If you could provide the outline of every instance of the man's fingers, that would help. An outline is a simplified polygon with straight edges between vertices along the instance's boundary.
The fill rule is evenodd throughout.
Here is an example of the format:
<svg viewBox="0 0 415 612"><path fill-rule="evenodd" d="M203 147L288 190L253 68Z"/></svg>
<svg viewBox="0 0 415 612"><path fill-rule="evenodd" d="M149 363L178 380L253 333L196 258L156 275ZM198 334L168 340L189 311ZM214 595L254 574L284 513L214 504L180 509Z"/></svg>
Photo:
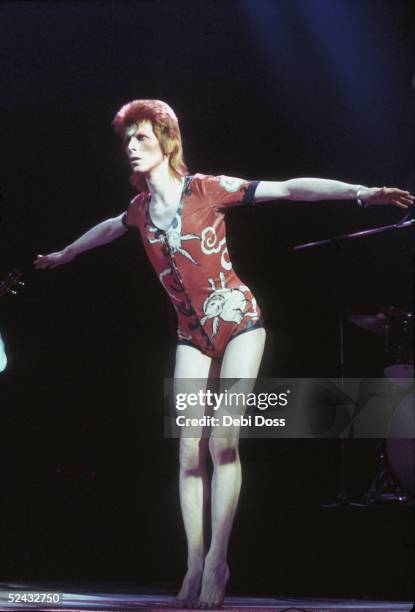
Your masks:
<svg viewBox="0 0 415 612"><path fill-rule="evenodd" d="M35 260L34 264L37 270L38 269L44 269L50 266L51 263L50 260L48 260L46 256L45 256L40 259Z"/></svg>
<svg viewBox="0 0 415 612"><path fill-rule="evenodd" d="M408 208L408 206L404 204L403 204L398 200L393 200L392 203L394 205L401 208L406 209Z"/></svg>
<svg viewBox="0 0 415 612"><path fill-rule="evenodd" d="M414 204L415 198L410 192L398 189L396 189L392 188L388 190L390 195L395 196L395 198L401 200L399 201L403 202L410 204Z"/></svg>
<svg viewBox="0 0 415 612"><path fill-rule="evenodd" d="M415 197L408 191L397 188L384 186L379 188L373 188L372 194L368 198L368 203L388 205L392 205L406 210L408 207L413 205L415 201Z"/></svg>
<svg viewBox="0 0 415 612"><path fill-rule="evenodd" d="M410 203L414 202L414 196L413 196L408 192L403 191L399 190L394 190L394 192L392 192L393 195L398 197L400 199L406 201Z"/></svg>
<svg viewBox="0 0 415 612"><path fill-rule="evenodd" d="M33 263L37 267L43 267L47 260L46 261L47 256L41 255L39 253Z"/></svg>
<svg viewBox="0 0 415 612"><path fill-rule="evenodd" d="M414 196L409 191L398 189L400 188L392 188L384 187L380 189L386 195L392 195L402 197L407 197L413 200Z"/></svg>

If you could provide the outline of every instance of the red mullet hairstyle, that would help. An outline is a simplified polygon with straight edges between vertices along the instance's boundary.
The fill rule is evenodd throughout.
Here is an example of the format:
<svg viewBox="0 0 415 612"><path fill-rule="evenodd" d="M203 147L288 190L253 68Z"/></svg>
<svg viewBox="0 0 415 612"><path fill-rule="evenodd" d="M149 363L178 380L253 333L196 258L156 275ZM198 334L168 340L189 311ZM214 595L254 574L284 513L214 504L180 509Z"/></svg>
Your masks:
<svg viewBox="0 0 415 612"><path fill-rule="evenodd" d="M157 100L135 100L123 106L117 113L112 124L115 130L125 142L125 133L128 127L132 124L144 121L150 121L159 142L163 154L169 156L169 170L172 177L181 178L189 173L184 161L183 156L182 143L178 120L172 108L164 102ZM143 191L147 190L147 185L144 177L141 173L137 172L130 177L131 184L139 191Z"/></svg>

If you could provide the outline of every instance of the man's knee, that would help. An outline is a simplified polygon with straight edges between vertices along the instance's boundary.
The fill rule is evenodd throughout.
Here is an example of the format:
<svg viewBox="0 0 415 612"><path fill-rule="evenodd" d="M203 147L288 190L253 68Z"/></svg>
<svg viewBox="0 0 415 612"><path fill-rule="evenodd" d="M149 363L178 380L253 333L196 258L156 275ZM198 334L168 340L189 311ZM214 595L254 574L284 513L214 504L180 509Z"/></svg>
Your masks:
<svg viewBox="0 0 415 612"><path fill-rule="evenodd" d="M234 463L239 459L238 443L238 439L223 438L211 437L209 440L209 449L214 465L221 465L230 463Z"/></svg>
<svg viewBox="0 0 415 612"><path fill-rule="evenodd" d="M202 438L182 438L180 442L180 447L179 458L180 468L185 471L187 475L199 476L204 467L206 456L206 451L207 441Z"/></svg>

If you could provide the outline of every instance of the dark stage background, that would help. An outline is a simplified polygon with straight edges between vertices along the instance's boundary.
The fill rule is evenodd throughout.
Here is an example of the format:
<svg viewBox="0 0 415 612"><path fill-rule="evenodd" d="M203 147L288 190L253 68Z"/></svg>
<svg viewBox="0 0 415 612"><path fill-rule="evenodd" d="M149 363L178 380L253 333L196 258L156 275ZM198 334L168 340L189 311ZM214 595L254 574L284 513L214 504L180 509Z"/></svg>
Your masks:
<svg viewBox="0 0 415 612"><path fill-rule="evenodd" d="M370 185L409 188L413 170L414 52L414 4L403 0L168 1L112 2L1 3L0 9L1 162L0 276L15 266L24 272L26 285L17 295L0 298L0 328L9 353L9 367L0 377L1 427L1 541L0 575L3 579L124 581L177 588L185 567L185 544L178 499L177 441L162 438L162 379L173 372L175 325L173 311L134 234L84 255L66 267L37 273L31 264L37 254L59 250L97 222L124 211L133 194L128 182L129 168L110 123L121 104L135 98L162 98L174 107L180 119L186 159L191 171L267 180L314 176ZM230 550L231 591L240 593L409 598L413 596L413 510L392 504L367 510L322 511L321 504L335 497L339 484L339 443L325 440L242 440L244 483ZM400 221L406 212L389 208L359 209L354 202L296 203L274 202L228 212L228 234L236 270L256 294L267 319L269 340L261 374L267 376L339 376L338 314L358 304L381 304L412 309L412 241L409 229L306 252L291 253L293 245ZM346 376L377 376L383 369L382 343L376 336L345 323ZM347 484L355 499L364 493L376 471L375 441L361 440L348 445Z"/></svg>

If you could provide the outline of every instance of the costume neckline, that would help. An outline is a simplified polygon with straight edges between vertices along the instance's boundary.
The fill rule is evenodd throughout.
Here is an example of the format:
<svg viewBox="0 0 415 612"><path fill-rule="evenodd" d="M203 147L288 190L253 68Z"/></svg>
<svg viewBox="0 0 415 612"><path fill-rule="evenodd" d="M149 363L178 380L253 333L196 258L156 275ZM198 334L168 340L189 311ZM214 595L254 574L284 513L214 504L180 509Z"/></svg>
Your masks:
<svg viewBox="0 0 415 612"><path fill-rule="evenodd" d="M176 217L181 211L184 205L184 198L186 194L187 188L192 176L185 176L181 193L180 198L179 204L175 213L171 221L166 229L162 229L156 225L153 221L151 217L150 210L150 206L151 196L150 192L147 193L146 202L146 210L148 218L152 226L157 230L164 233L168 231L171 227Z"/></svg>

